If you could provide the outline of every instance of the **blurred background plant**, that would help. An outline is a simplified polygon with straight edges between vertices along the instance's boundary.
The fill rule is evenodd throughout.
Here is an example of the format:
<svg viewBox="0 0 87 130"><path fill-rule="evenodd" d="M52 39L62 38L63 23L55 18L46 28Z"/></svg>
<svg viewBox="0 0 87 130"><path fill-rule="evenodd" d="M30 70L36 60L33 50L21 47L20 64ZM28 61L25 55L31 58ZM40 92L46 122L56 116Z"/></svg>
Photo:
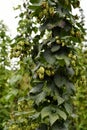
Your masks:
<svg viewBox="0 0 87 130"><path fill-rule="evenodd" d="M0 126L1 130L63 130L86 130L86 120L87 116L86 103L86 99L87 73L87 64L86 60L87 52L83 50L83 41L85 41L86 30L84 28L83 13L80 4L80 0L64 0L63 2L60 0L59 1L53 0L44 1L34 0L27 0L23 1L23 5L17 5L19 6L13 9L21 11L18 17L19 21L17 29L17 34L14 39L10 38L7 33L7 27L1 21L0 30L0 91ZM82 16L74 15L73 16L72 9L78 8ZM14 60L15 58L17 66L11 64L11 60Z"/></svg>

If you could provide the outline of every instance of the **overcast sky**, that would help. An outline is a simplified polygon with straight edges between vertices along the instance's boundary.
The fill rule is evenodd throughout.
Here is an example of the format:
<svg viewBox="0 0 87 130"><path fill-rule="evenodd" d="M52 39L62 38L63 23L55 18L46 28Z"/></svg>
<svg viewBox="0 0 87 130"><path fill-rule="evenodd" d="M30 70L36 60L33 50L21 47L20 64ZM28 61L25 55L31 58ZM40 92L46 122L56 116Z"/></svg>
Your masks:
<svg viewBox="0 0 87 130"><path fill-rule="evenodd" d="M15 16L16 16L18 12L17 12L13 10L13 6L15 6L21 3L23 1L21 0L0 0L0 20L4 20L4 23L8 26L10 31L13 36L15 36L16 32L17 22L18 22L16 18L15 20ZM85 19L86 22L85 23L87 29L87 9L86 4L87 0L81 0L81 7L82 7L84 11Z"/></svg>
<svg viewBox="0 0 87 130"><path fill-rule="evenodd" d="M23 1L21 0L0 0L0 20L3 20L4 22L8 27L12 35L15 36L16 32L16 29L18 20L16 18L15 20L15 16L18 14L18 11L14 11L13 8L14 7L15 7Z"/></svg>

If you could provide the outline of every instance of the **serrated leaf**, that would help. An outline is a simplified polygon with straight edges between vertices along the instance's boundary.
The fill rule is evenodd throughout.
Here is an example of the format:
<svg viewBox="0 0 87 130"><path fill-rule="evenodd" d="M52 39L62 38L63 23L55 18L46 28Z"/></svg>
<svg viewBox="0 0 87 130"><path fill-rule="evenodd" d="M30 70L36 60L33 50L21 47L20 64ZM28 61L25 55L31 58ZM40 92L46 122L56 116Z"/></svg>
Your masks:
<svg viewBox="0 0 87 130"><path fill-rule="evenodd" d="M34 120L38 118L39 118L40 114L39 112L35 114L34 114L31 116L28 117L33 120ZM33 113L33 112L32 111L32 113Z"/></svg>
<svg viewBox="0 0 87 130"><path fill-rule="evenodd" d="M64 101L64 99L62 97L58 96L57 95L58 105L61 105Z"/></svg>
<svg viewBox="0 0 87 130"><path fill-rule="evenodd" d="M44 107L41 112L41 118L43 119L50 115L52 113L50 112L51 110L50 106L46 106L48 107Z"/></svg>
<svg viewBox="0 0 87 130"><path fill-rule="evenodd" d="M67 81L66 84L66 88L69 94L71 94L75 91L75 87L72 82Z"/></svg>
<svg viewBox="0 0 87 130"><path fill-rule="evenodd" d="M61 76L57 74L54 76L54 81L57 87L60 87L64 85L66 81L65 82L65 77Z"/></svg>
<svg viewBox="0 0 87 130"><path fill-rule="evenodd" d="M65 102L64 106L68 114L71 115L72 111L72 106L70 104L66 103Z"/></svg>
<svg viewBox="0 0 87 130"><path fill-rule="evenodd" d="M59 109L57 109L57 112L61 118L62 117L65 121L67 118L67 116L65 112Z"/></svg>
<svg viewBox="0 0 87 130"><path fill-rule="evenodd" d="M56 99L57 97L58 105L61 105L65 100L61 97L60 96L58 91L56 89L55 93Z"/></svg>
<svg viewBox="0 0 87 130"><path fill-rule="evenodd" d="M35 94L40 92L42 89L43 84L38 84L38 85L32 88L29 93L31 94Z"/></svg>
<svg viewBox="0 0 87 130"><path fill-rule="evenodd" d="M56 113L54 114L55 113L49 115L49 116L51 127L59 118L59 117Z"/></svg>
<svg viewBox="0 0 87 130"><path fill-rule="evenodd" d="M54 64L55 60L55 58L50 51L51 50L47 50L43 53L44 55L44 57L46 61L50 64Z"/></svg>
<svg viewBox="0 0 87 130"><path fill-rule="evenodd" d="M34 97L35 101L35 102L38 106L40 102L43 102L46 95L46 93L45 92L41 92L41 93Z"/></svg>

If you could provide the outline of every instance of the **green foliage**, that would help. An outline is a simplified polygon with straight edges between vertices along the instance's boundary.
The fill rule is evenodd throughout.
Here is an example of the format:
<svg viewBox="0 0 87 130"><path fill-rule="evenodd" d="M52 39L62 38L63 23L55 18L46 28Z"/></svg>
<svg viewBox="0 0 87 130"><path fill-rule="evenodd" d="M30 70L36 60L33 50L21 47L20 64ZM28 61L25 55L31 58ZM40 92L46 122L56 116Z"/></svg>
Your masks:
<svg viewBox="0 0 87 130"><path fill-rule="evenodd" d="M27 0L23 5L24 9L19 16L20 18L19 25L17 30L18 30L19 35L16 36L14 44L12 46L11 54L11 58L14 57L19 58L19 63L20 67L15 76L11 80L13 86L17 89L16 100L16 106L14 108L14 116L9 121L10 125L9 129L22 129L38 129L42 130L44 129L48 130L65 129L63 130L73 129L74 125L70 126L71 121L72 123L73 107L72 102L75 91L75 87L74 86L76 81L75 76L75 67L77 67L77 61L78 53L77 51L79 47L84 39L85 31L83 27L81 19L78 20L77 14L75 17L72 13L72 8L80 8L79 1L73 1L65 0L64 2L60 1L50 1L52 0L44 1L33 1L28 2ZM29 82L23 79L26 73L29 78ZM30 100L32 103L31 107L29 104ZM28 108L26 111L25 104ZM25 81L26 83L22 86ZM27 120L27 123L24 121ZM20 105L18 104L23 103ZM13 120L13 122L10 121Z"/></svg>
<svg viewBox="0 0 87 130"><path fill-rule="evenodd" d="M86 59L87 55L87 51L85 51L82 53L81 54L81 50L79 50L79 56L78 63L79 61L78 66L76 69L76 73L77 77L76 86L77 91L76 94L76 99L75 104L76 108L77 118L76 122L77 130L86 130L87 126L86 120L87 118L87 108L86 110L87 104L86 98L87 92L87 63Z"/></svg>
<svg viewBox="0 0 87 130"><path fill-rule="evenodd" d="M7 28L3 23L3 21L0 21L0 129L4 129L3 128L4 123L8 120L9 117L10 119L9 114L10 110L9 108L10 106L8 104L9 101L7 101L5 100L5 96L8 92L9 90L9 86L8 81L10 72L9 67L10 65L8 53L9 49L9 47L8 47L10 43L10 39L8 35L7 34Z"/></svg>
<svg viewBox="0 0 87 130"><path fill-rule="evenodd" d="M82 17L81 18L76 15L72 15L72 8L79 8L81 13L80 2L77 0L66 0L62 1L52 0L29 0L31 1L26 0L23 4L14 9L20 9L21 11L19 17L19 21L17 30L18 34L13 40L11 46L9 45L11 48L10 55L10 59L15 58L18 60L17 65L14 70L9 70L5 68L10 64L6 61L9 61L9 57L7 52L9 49L6 43L10 42L9 39L3 30L0 35L2 37L0 46L5 48L0 49L1 52L0 57L1 63L0 61L0 66L4 68L2 72L0 69L0 74L2 78L0 80L0 90L4 85L3 93L0 93L1 98L0 101L0 105L4 108L1 110L7 109L2 113L8 112L4 116L0 113L1 119L0 117L1 122L1 129L8 130L65 130L82 129L84 130L83 125L85 128L83 121L86 117L85 115L86 111L84 111L84 115L82 117L83 111L83 106L85 110L85 106L84 101L81 109L80 107L81 101L85 99L83 96L85 91L82 88L82 86L86 87L86 76L84 80L85 70L84 62L82 58L83 54L81 46L83 41L84 41L85 31L83 24ZM2 61L4 56L4 62ZM73 115L75 115L75 119L74 119ZM9 103L9 108L7 107ZM4 128L2 128L3 124Z"/></svg>

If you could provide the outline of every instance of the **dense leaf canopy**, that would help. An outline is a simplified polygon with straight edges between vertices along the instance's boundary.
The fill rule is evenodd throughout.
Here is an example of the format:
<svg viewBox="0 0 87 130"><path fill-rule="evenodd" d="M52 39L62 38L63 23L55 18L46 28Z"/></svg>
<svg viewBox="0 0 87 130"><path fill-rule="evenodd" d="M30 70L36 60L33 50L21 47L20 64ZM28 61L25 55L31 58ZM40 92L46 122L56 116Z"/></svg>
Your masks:
<svg viewBox="0 0 87 130"><path fill-rule="evenodd" d="M1 129L6 130L68 130L74 130L72 129L84 130L87 128L84 120L86 116L81 116L83 107L85 109L84 102L81 108L79 107L81 103L80 99L84 100L83 96L85 91L81 89L83 85L86 89L87 81L86 80L87 76L86 71L87 67L84 62L83 56L85 59L86 55L83 51L83 41L85 41L85 36L86 32L84 28L84 24L82 11L79 0L63 0L65 1L57 0L27 0L23 2L23 5L19 5L16 9L20 9L19 21L17 29L18 34L16 36L12 41L6 34L6 29L2 23L0 34L0 73L1 77L0 82L0 89L2 89L2 93L0 93L0 105L1 109L0 113ZM13 59L17 60L17 66L13 65L15 67L12 68L9 61ZM75 15L71 12L76 8L78 8L81 14L79 17L77 14ZM8 69L10 66L10 70Z"/></svg>

